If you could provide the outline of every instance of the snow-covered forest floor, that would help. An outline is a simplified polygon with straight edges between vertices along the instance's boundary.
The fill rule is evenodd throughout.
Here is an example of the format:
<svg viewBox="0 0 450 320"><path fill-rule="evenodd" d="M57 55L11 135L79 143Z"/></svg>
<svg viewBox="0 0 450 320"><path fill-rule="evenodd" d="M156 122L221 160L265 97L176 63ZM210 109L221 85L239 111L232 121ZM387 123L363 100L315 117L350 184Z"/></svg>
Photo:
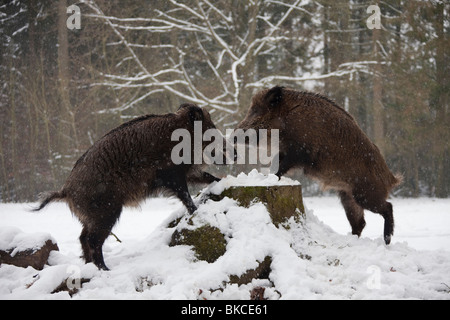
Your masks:
<svg viewBox="0 0 450 320"><path fill-rule="evenodd" d="M396 227L392 244L386 247L382 239L383 219L379 216L366 211L367 226L360 239L350 234L350 227L337 197L305 197L304 202L307 209L307 220L303 225L291 221L290 229L276 228L272 223L263 204L256 204L247 209L238 206L234 201L227 198L219 202L210 201L199 206L199 217L220 228L227 237L227 253L212 264L196 260L190 248L185 246L168 247L173 231L165 226L177 216L181 216L184 210L180 202L173 198L151 198L138 209L125 209L118 224L113 231L121 239L121 244L111 236L104 245L105 262L112 270L108 272L98 271L93 264L85 265L80 258L81 251L78 239L81 227L65 204L54 204L40 214L27 211L34 204L0 204L0 244L2 240L2 233L15 227L27 233L47 232L57 241L60 251L51 253L50 265L40 272L30 267L25 269L7 265L0 265L0 299L70 299L68 292L50 293L69 276L91 278L72 299L249 299L249 292L256 286L266 287L265 298L273 299L450 299L450 199L419 198L415 199L392 198ZM224 285L230 274L239 274L254 266L251 261L262 261L267 254L272 257L271 273L268 280L256 280L246 285Z"/></svg>

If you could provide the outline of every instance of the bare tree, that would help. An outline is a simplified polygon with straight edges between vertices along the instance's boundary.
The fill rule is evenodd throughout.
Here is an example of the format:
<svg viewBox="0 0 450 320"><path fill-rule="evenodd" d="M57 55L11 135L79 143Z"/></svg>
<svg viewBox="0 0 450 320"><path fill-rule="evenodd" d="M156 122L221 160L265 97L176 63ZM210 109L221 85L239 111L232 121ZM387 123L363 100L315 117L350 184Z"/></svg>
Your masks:
<svg viewBox="0 0 450 320"><path fill-rule="evenodd" d="M316 19L312 9L319 5L312 1L293 0L289 2L275 1L211 1L207 0L181 1L169 0L164 8L153 8L150 17L121 17L108 14L94 0L84 2L93 12L86 17L99 19L109 26L118 40L107 44L111 47L123 46L127 51L117 64L132 61L135 67L123 74L122 69L109 73L102 73L103 81L95 84L120 89L141 88L145 89L130 100L113 110L105 110L106 112L126 110L152 95L167 92L183 100L210 107L217 111L216 121L231 124L241 108L246 108L254 89L280 83L298 83L310 80L318 80L346 75L359 71L372 62L343 63L334 71L324 74L321 69L312 67L308 70L302 70L294 63L286 70L276 70L273 61L279 61L280 57L289 55L289 50L301 48L307 52L303 56L316 57L320 48L311 44L314 24L320 23L320 19ZM155 66L150 63L148 56L164 57L162 62ZM141 41L156 35L161 42L149 44ZM140 32L150 36L145 38L136 36ZM142 42L135 42L136 37Z"/></svg>

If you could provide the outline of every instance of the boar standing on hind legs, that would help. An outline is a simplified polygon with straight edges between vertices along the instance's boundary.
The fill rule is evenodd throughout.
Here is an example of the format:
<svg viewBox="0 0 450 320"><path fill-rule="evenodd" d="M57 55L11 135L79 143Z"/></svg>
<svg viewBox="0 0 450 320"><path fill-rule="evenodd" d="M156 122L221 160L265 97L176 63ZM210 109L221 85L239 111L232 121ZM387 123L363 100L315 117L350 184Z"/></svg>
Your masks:
<svg viewBox="0 0 450 320"><path fill-rule="evenodd" d="M384 239L386 244L390 243L394 228L394 222L392 205L386 200L391 189L401 183L401 176L392 174L379 150L369 139L360 128L352 116L334 102L327 98L317 94L306 92L301 92L277 86L273 88L261 91L254 96L246 118L238 125L238 129L278 129L280 138L279 147L279 168L276 174L280 177L292 168L297 167L303 168L305 175L318 180L323 184L324 188L331 188L337 190L354 234L360 236L366 223L364 219L364 209L380 214L384 219Z"/></svg>
<svg viewBox="0 0 450 320"><path fill-rule="evenodd" d="M197 209L189 193L187 183L189 181L208 183L221 180L201 170L200 165L185 164L175 165L171 159L171 150L178 143L171 140L172 132L177 129L187 129L193 135L195 121L202 121L202 131L215 128L207 111L191 104L185 104L180 107L177 113L162 115L146 115L130 121L112 130L93 145L76 163L61 191L50 193L34 211L39 211L52 201L65 201L74 215L79 219L83 227L80 237L85 263L93 262L99 269L108 270L103 257L102 246L120 216L123 206L136 206L143 200L159 190L171 192L181 200L191 215Z"/></svg>

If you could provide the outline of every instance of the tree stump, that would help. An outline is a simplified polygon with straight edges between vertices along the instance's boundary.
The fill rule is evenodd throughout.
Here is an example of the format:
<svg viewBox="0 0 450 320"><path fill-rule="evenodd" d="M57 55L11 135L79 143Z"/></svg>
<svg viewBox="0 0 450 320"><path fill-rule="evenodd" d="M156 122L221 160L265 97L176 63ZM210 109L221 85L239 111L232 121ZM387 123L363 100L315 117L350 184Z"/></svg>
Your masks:
<svg viewBox="0 0 450 320"><path fill-rule="evenodd" d="M214 262L226 252L226 241L224 236L218 228L207 225L203 226L193 230L189 229L183 229L180 231L176 230L172 235L172 239L169 245L172 247L178 245L188 245L192 246L196 256L199 260L207 261L209 264Z"/></svg>
<svg viewBox="0 0 450 320"><path fill-rule="evenodd" d="M201 204L209 200L220 201L226 197L236 200L240 206L249 207L252 203L259 202L263 203L266 207L275 226L280 227L292 217L299 223L305 216L305 212L302 199L302 192L301 185L277 185L273 186L233 186L226 189L220 194L205 193L201 197ZM178 226L180 219L169 224L169 227L178 227L174 232L169 246L184 245L188 245L192 246L196 256L200 260L206 261L209 263L213 263L226 252L226 241L225 237L218 228L209 225L205 225L194 228L179 228ZM240 284L248 282L253 278L258 278L270 273L270 268L271 260L269 256L264 261L260 262L258 268L254 270L249 270L243 276L231 276L232 282Z"/></svg>
<svg viewBox="0 0 450 320"><path fill-rule="evenodd" d="M239 186L231 187L225 190L219 195L210 195L210 198L216 201L223 199L225 197L231 198L237 201L241 206L248 207L254 202L257 201L264 203L270 214L273 223L278 227L281 223L286 222L289 218L294 217L298 222L300 218L305 218L305 211L302 198L302 190L301 185L280 185L278 186Z"/></svg>

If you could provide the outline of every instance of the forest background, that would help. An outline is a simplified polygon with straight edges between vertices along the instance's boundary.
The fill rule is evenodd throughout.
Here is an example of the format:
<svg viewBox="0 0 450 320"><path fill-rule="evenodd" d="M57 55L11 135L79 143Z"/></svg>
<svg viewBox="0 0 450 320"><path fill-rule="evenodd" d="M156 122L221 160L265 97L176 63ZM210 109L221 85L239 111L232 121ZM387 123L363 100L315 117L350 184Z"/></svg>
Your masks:
<svg viewBox="0 0 450 320"><path fill-rule="evenodd" d="M98 139L111 129L141 114L175 112L181 103L190 102L207 107L220 130L232 128L245 116L252 94L263 88L279 85L322 93L334 100L352 114L362 128L382 151L392 171L404 174L404 183L394 194L412 197L423 196L446 197L450 195L449 127L450 81L450 5L449 1L381 0L145 0L121 1L98 0L84 1L56 0L7 0L0 3L0 202L35 201L40 192L60 189L76 160ZM316 187L301 177L307 193L318 192Z"/></svg>

